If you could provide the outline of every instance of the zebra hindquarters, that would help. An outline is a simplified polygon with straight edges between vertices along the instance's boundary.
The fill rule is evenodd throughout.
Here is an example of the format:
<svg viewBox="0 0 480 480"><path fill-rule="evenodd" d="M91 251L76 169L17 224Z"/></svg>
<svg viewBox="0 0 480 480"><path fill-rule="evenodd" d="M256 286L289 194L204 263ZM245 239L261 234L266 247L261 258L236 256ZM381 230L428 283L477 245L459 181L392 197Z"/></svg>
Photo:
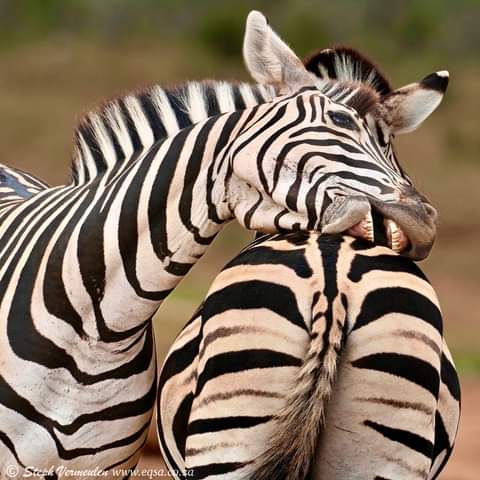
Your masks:
<svg viewBox="0 0 480 480"><path fill-rule="evenodd" d="M304 237L279 235L253 244L232 261L215 280L204 304L178 337L167 356L159 383L158 406L159 434L165 459L172 468L179 468L195 479L250 480L278 480L433 479L441 470L453 447L459 415L459 394L458 379L442 335L442 320L435 293L423 274L413 262L383 247L377 247L349 238L310 234Z"/></svg>
<svg viewBox="0 0 480 480"><path fill-rule="evenodd" d="M196 368L198 361L198 352L201 330L201 308L198 314L194 316L183 329L168 352L160 373L157 397L157 431L160 449L164 460L172 472L185 472L185 449L189 416L196 386ZM182 478L179 473L175 478Z"/></svg>
<svg viewBox="0 0 480 480"><path fill-rule="evenodd" d="M425 480L431 478L431 471L436 455L443 452L441 460L445 457L445 449L450 452L456 430L452 425L458 423L458 401L447 393L448 388L441 384L441 369L446 368L441 364L449 361L443 353L443 344L441 318L433 288L417 277L411 289L394 287L375 299L377 313L368 319L360 312L348 337L341 359L338 376L327 412L325 426L320 436L313 468L312 479L394 479ZM440 415L437 410L442 396L450 431L446 443L435 427ZM361 311L365 312L365 306L369 302L368 295L362 300ZM354 294L350 307L356 309Z"/></svg>
<svg viewBox="0 0 480 480"><path fill-rule="evenodd" d="M202 332L200 321L202 317L198 317L187 325L172 347L164 364L159 384L157 420L162 453L171 470L184 471L186 478L231 479L244 479L248 474L250 465L263 451L267 442L275 434L276 428L273 418L284 404L284 396L298 370L308 342L308 333L280 316L258 309L228 311L228 316L218 314L210 318L208 311L201 310L203 321L207 321ZM228 292L222 292L222 299L228 298ZM278 325L270 325L273 319Z"/></svg>
<svg viewBox="0 0 480 480"><path fill-rule="evenodd" d="M263 451L268 441L276 433L276 425L273 416L284 406L284 395L299 370L308 342L308 332L280 315L258 309L230 310L226 319L221 314L208 318L208 312L204 317L204 329L198 364L198 376L195 393L190 412L185 449L185 469L193 473L194 479L243 479L249 476L249 466ZM280 297L278 303L283 303Z"/></svg>
<svg viewBox="0 0 480 480"><path fill-rule="evenodd" d="M216 278L202 307L176 340L167 357L160 378L158 400L158 422L160 441L164 457L170 467L179 469L195 479L242 479L248 476L253 463L263 452L267 444L277 431L274 417L285 404L285 396L296 379L310 340L309 326L313 295L311 271L304 259L305 244L299 246L279 241L277 254L271 258L265 255L270 252L266 247L247 249ZM296 270L287 266L287 259L295 260Z"/></svg>

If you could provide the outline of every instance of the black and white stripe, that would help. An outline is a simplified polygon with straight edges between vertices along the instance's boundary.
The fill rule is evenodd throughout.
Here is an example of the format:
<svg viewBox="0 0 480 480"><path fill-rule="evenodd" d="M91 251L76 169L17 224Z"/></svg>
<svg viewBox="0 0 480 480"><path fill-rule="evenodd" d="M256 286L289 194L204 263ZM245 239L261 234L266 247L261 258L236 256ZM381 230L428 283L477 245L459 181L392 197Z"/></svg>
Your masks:
<svg viewBox="0 0 480 480"><path fill-rule="evenodd" d="M115 466L135 466L149 426L155 395L155 360L151 319L161 303L198 260L224 224L235 217L244 227L267 232L325 227L325 212L331 221L348 198L363 207L349 221L356 223L373 201L418 219L410 224L425 231L425 220L417 211L426 212L424 198L420 200L398 165L390 161L367 120L366 113L379 99L367 85L316 79L295 61L301 76L276 87L233 85L222 82L190 83L172 90L157 87L110 101L85 117L77 129L71 183L53 188L13 172L4 178L6 196L0 206L0 474L10 465L43 469L59 465L78 470L93 465L109 470Z"/></svg>
<svg viewBox="0 0 480 480"><path fill-rule="evenodd" d="M144 151L163 139L176 134L183 129L220 114L242 110L273 99L278 95L274 88L260 85L238 84L216 81L190 82L167 90L157 85L108 102L99 110L88 113L81 121L75 135L75 148L72 167L72 176L75 184L81 184L97 177L102 172L127 158L138 156L138 152Z"/></svg>
<svg viewBox="0 0 480 480"><path fill-rule="evenodd" d="M181 332L166 358L160 378L158 398L158 424L161 446L166 462L174 468L192 471L195 479L304 479L309 471L312 479L432 479L437 477L452 451L458 425L460 392L457 375L442 333L442 319L435 293L423 274L415 264L385 248L347 237L296 233L259 239L229 263L214 281L202 306Z"/></svg>
<svg viewBox="0 0 480 480"><path fill-rule="evenodd" d="M121 121L111 121L109 130L90 116L77 133L83 156L74 162L74 182L62 187L42 188L30 196L2 205L0 232L0 315L3 344L1 358L1 466L12 464L42 468L63 464L72 469L94 464L107 469L115 465L134 466L148 428L155 395L155 360L150 319L160 304L203 253L225 222L235 216L248 228L268 230L321 227L321 210L327 205L320 200L322 162L347 181L352 180L352 188L360 188L361 182L353 178L370 164L372 172L387 171L389 185L381 186L382 178L373 179L367 187L390 194L395 182L404 182L403 177L385 166L371 134L358 115L356 121L364 134L359 138L325 120L325 109L351 111L348 106L336 103L312 88L265 103L208 119L187 127L183 111L172 106L165 118L175 119L180 129L174 134L133 151L135 119L125 116L132 111L125 109ZM294 158L316 158L311 171L312 180L295 174ZM296 149L294 157L278 156L281 168L273 169L271 149ZM152 127L143 105L144 126L136 125L138 138ZM284 195L297 206L289 212L283 201ZM341 183L324 190L340 192ZM231 101L239 90L230 87ZM168 124L156 121L160 125L170 134ZM337 132L337 145L331 143Z"/></svg>

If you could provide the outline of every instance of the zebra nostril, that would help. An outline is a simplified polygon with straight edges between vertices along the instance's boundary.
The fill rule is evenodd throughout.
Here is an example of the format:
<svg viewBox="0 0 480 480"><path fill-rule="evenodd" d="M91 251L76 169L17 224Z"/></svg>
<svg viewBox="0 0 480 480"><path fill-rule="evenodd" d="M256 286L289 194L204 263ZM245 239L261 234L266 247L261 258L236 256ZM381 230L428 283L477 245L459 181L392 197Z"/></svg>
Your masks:
<svg viewBox="0 0 480 480"><path fill-rule="evenodd" d="M418 206L419 211L423 209L424 214L421 216L426 216L432 223L436 225L438 220L438 215L437 211L430 203L427 197L421 193L416 190L413 186L406 186L403 190L400 196L400 203L403 203L415 206Z"/></svg>
<svg viewBox="0 0 480 480"><path fill-rule="evenodd" d="M437 224L438 220L438 213L437 211L433 206L428 203L424 203L424 207L427 215L432 221L435 224Z"/></svg>

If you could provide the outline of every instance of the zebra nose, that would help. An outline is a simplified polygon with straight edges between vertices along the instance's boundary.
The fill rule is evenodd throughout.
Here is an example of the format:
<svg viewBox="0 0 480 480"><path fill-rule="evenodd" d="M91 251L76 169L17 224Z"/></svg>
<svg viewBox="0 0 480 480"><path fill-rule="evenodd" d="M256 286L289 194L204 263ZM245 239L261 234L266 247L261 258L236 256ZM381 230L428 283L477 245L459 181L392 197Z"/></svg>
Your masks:
<svg viewBox="0 0 480 480"><path fill-rule="evenodd" d="M427 197L419 192L412 186L406 186L403 190L400 196L400 202L411 207L413 207L417 210L418 214L424 218L424 220L435 226L438 224L438 214L437 210L433 207Z"/></svg>
<svg viewBox="0 0 480 480"><path fill-rule="evenodd" d="M426 211L427 215L430 219L433 224L437 225L438 223L438 213L436 209L429 203L424 203L423 206Z"/></svg>

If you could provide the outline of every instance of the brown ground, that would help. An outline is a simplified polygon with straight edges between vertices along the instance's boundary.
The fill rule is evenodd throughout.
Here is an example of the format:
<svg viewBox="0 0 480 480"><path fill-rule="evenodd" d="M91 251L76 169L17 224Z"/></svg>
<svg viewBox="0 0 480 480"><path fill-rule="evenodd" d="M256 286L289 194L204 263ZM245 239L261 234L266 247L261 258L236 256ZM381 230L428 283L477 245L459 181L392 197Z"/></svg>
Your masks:
<svg viewBox="0 0 480 480"><path fill-rule="evenodd" d="M461 420L457 442L454 452L447 466L441 475L439 480L478 480L480 475L480 411L478 407L480 404L480 380L462 379L462 413ZM157 469L164 468L156 443L152 434L146 448L138 469ZM157 476L152 478L170 478L167 476ZM149 478L137 476L131 478Z"/></svg>

